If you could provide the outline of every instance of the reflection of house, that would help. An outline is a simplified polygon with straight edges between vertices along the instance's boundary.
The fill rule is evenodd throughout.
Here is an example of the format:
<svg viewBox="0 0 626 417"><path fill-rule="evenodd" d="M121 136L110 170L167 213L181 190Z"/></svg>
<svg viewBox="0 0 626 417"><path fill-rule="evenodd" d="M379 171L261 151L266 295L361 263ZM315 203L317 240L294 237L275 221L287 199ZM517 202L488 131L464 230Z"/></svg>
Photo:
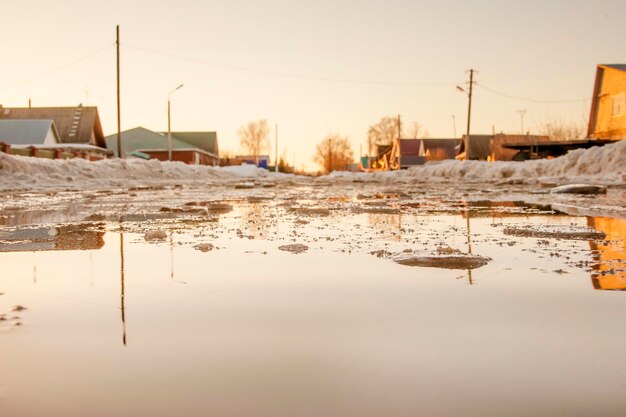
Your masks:
<svg viewBox="0 0 626 417"><path fill-rule="evenodd" d="M626 138L626 65L598 65L597 69L588 132L588 138L599 139L620 140Z"/></svg>
<svg viewBox="0 0 626 417"><path fill-rule="evenodd" d="M604 290L626 290L626 220L622 220L609 218L588 218L588 225L597 230L604 232L608 237L603 241L590 241L590 248L597 254L595 259L597 263L593 265L592 282L595 289Z"/></svg>
<svg viewBox="0 0 626 417"><path fill-rule="evenodd" d="M219 165L218 153L210 152L218 149L216 132L177 132L177 136L172 135L171 143L172 155L172 160L195 165ZM121 133L122 152L126 156L135 156L147 159L158 159L164 161L168 160L168 138L167 134L151 131L142 127L138 127ZM117 133L106 137L107 146L117 154Z"/></svg>
<svg viewBox="0 0 626 417"><path fill-rule="evenodd" d="M402 169L417 165L421 165L428 161L433 161L449 159L454 159L456 154L456 148L458 144L458 140L452 139L398 139L395 144L392 155L395 160L398 167Z"/></svg>
<svg viewBox="0 0 626 417"><path fill-rule="evenodd" d="M87 227L83 225L67 225L55 227L43 227L16 229L11 231L0 231L0 252L18 252L70 250L96 250L104 247L104 229L101 227Z"/></svg>

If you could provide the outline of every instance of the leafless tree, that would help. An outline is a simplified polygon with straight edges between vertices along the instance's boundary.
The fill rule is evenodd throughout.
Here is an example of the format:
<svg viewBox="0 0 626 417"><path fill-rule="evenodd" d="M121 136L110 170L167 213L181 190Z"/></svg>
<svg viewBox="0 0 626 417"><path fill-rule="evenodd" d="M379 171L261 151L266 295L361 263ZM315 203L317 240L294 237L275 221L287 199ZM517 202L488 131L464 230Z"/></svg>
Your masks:
<svg viewBox="0 0 626 417"><path fill-rule="evenodd" d="M409 124L407 138L414 139L425 139L429 137L430 135L429 131L425 129L424 128L421 124L415 121L414 121Z"/></svg>
<svg viewBox="0 0 626 417"><path fill-rule="evenodd" d="M371 155L375 150L375 145L390 145L395 139L399 138L400 135L397 117L392 117L388 116L382 118L379 122L369 127L368 134L368 150Z"/></svg>
<svg viewBox="0 0 626 417"><path fill-rule="evenodd" d="M554 118L550 118L543 121L539 126L539 133L543 135L549 136L551 140L567 140L584 138L586 131L586 121L582 120L578 121L565 121L562 119Z"/></svg>
<svg viewBox="0 0 626 417"><path fill-rule="evenodd" d="M251 122L241 127L238 131L238 135L240 138L240 144L248 153L256 158L256 164L258 165L260 153L269 147L269 129L267 121L266 119Z"/></svg>
<svg viewBox="0 0 626 417"><path fill-rule="evenodd" d="M317 145L314 161L320 165L326 172L341 171L348 169L348 166L354 162L354 155L351 146L347 137L336 134L329 135Z"/></svg>

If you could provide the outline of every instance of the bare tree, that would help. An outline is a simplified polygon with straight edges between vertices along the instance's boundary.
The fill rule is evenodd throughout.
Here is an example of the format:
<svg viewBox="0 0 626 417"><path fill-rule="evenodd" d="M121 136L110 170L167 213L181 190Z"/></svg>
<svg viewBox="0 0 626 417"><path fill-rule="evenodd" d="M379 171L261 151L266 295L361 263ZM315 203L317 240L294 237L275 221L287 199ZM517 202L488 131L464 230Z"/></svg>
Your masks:
<svg viewBox="0 0 626 417"><path fill-rule="evenodd" d="M563 140L580 139L584 137L586 132L586 122L582 120L578 122L574 121L565 121L562 119L548 118L539 125L539 132L543 135L549 136L551 140Z"/></svg>
<svg viewBox="0 0 626 417"><path fill-rule="evenodd" d="M262 151L269 148L269 129L267 121L266 119L251 122L241 127L238 131L238 135L240 138L240 144L248 153L256 158L256 163L258 166L259 160L259 156Z"/></svg>
<svg viewBox="0 0 626 417"><path fill-rule="evenodd" d="M317 145L314 161L320 165L327 173L334 171L343 171L347 169L349 165L353 163L354 159L354 155L351 146L347 137L336 134L329 135Z"/></svg>
<svg viewBox="0 0 626 417"><path fill-rule="evenodd" d="M400 137L401 133L399 130L398 118L388 116L382 118L379 122L369 127L368 134L368 150L371 155L375 150L375 145L389 145L396 139Z"/></svg>
<svg viewBox="0 0 626 417"><path fill-rule="evenodd" d="M429 131L425 129L424 128L421 124L415 121L414 121L409 124L407 137L411 139L424 139L429 137L430 135Z"/></svg>

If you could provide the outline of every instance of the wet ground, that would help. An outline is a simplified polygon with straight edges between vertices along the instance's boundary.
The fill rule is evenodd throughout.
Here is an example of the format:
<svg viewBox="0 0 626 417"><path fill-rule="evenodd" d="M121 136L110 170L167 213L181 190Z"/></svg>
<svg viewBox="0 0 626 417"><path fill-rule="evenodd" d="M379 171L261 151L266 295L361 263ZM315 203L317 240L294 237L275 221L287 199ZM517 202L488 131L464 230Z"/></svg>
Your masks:
<svg viewBox="0 0 626 417"><path fill-rule="evenodd" d="M619 202L624 191L615 189L606 195L545 201L542 193L518 199L513 191L379 184L297 184L252 183L213 188L188 186L8 195L0 203L0 376L0 411L2 415L184 416L419 416L625 416L626 365L623 320L626 313L626 225Z"/></svg>

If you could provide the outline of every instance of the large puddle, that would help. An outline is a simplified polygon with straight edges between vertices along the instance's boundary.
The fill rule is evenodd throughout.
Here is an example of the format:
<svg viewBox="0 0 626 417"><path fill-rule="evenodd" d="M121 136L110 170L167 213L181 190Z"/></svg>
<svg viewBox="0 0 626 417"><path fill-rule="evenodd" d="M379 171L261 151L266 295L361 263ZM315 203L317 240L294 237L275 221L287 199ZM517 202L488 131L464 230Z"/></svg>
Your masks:
<svg viewBox="0 0 626 417"><path fill-rule="evenodd" d="M2 416L209 416L626 416L626 333L622 331L626 305L626 220L603 217L573 217L544 206L505 201L498 202L384 187L365 193L354 188L300 186L244 189L173 188L15 195L2 201L0 216L0 410Z"/></svg>

